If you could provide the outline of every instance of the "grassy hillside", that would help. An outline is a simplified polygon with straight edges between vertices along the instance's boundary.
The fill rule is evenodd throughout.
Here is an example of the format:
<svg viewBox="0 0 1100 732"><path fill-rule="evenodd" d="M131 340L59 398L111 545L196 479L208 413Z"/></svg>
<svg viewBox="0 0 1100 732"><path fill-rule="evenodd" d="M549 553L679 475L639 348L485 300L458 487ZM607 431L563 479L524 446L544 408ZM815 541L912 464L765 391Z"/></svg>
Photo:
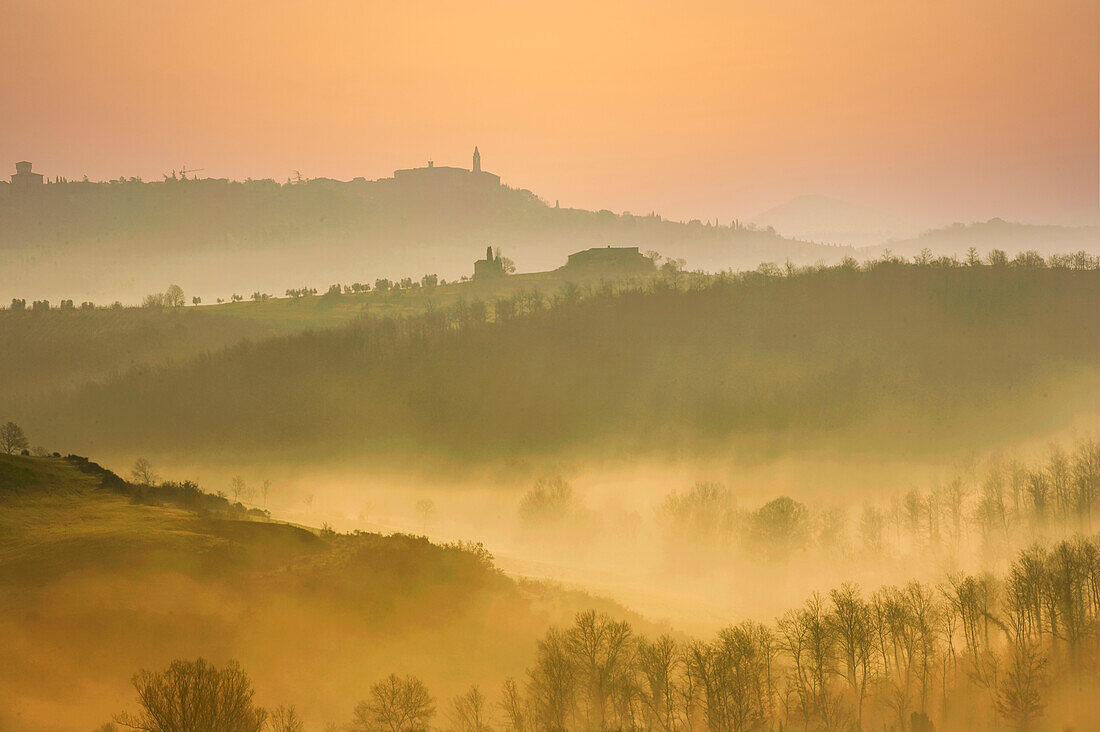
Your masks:
<svg viewBox="0 0 1100 732"><path fill-rule="evenodd" d="M137 667L158 667L176 656L242 659L272 697L260 702L273 705L292 699L312 721L341 720L350 714L349 701L361 697L365 683L395 670L420 673L444 692L458 692L465 677L499 681L522 670L538 637L550 622L561 622L581 607L610 605L532 585L517 585L494 569L488 556L477 547L437 546L414 536L315 532L226 510L187 510L172 488L151 489L134 486L82 459L0 456L0 638L0 728L7 730L90 730L130 703L129 677Z"/></svg>
<svg viewBox="0 0 1100 732"><path fill-rule="evenodd" d="M1100 310L1100 272L1026 266L986 267L915 266L886 261L862 271L852 267L815 270L790 277L764 273L703 280L693 288L661 280L644 289L622 292L598 289L591 297L507 301L492 322L468 306L398 321L368 317L343 327L244 344L193 362L131 375L52 399L24 400L12 413L33 435L49 444L129 453L232 458L322 458L335 455L418 456L478 460L578 451L602 454L737 451L748 456L845 446L862 453L909 454L926 450L988 448L992 438L1012 439L1061 424L1090 405L1097 386L1100 323L1089 315Z"/></svg>

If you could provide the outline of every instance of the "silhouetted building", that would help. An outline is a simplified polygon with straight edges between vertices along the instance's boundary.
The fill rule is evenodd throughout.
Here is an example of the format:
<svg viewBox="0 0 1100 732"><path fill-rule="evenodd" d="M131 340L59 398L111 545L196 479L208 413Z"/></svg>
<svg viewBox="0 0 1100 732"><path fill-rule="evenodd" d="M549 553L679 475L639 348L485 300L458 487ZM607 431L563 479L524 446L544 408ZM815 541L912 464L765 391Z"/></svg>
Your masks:
<svg viewBox="0 0 1100 732"><path fill-rule="evenodd" d="M641 254L638 247L614 247L608 246L603 248L593 248L569 255L564 269L577 270L587 270L618 273L641 273L652 272L655 268L654 262L649 258Z"/></svg>
<svg viewBox="0 0 1100 732"><path fill-rule="evenodd" d="M433 161L428 161L427 167L395 170L393 177L395 181L406 183L426 185L468 185L500 186L500 176L481 170L481 155L476 146L473 155L472 169L468 170L461 168L445 166L435 166Z"/></svg>
<svg viewBox="0 0 1100 732"><path fill-rule="evenodd" d="M486 249L486 258L484 259L475 261L473 279L477 280L500 277L505 274L502 258L494 256L491 245Z"/></svg>
<svg viewBox="0 0 1100 732"><path fill-rule="evenodd" d="M11 184L13 190L29 190L37 187L43 185L43 175L41 174L32 172L32 163L27 161L21 161L16 163L16 173L11 176Z"/></svg>

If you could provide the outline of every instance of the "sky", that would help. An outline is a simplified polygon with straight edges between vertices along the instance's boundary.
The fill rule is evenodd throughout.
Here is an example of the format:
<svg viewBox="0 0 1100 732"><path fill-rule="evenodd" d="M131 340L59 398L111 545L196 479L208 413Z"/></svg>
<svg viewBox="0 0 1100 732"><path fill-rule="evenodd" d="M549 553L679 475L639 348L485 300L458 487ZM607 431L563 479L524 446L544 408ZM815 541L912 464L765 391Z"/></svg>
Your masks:
<svg viewBox="0 0 1100 732"><path fill-rule="evenodd" d="M214 177L386 177L396 168L435 163L468 166L474 144L480 146L484 168L563 206L659 214L675 219L747 218L796 196L819 193L867 205L925 225L1000 217L1026 221L1077 222L1096 211L1100 197L1100 20L1097 0L726 0L722 2L623 2L299 0L0 0L0 172L27 158L46 176L155 179L185 165Z"/></svg>

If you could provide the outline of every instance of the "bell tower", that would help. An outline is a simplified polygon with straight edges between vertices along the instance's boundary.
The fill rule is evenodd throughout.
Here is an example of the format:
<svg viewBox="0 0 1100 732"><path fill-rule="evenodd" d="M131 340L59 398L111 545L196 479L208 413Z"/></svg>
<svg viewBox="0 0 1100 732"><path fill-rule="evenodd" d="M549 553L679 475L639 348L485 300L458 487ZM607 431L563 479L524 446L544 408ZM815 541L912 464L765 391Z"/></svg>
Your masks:
<svg viewBox="0 0 1100 732"><path fill-rule="evenodd" d="M472 172L476 174L482 172L481 165L481 158L480 153L476 145L473 153L473 157Z"/></svg>

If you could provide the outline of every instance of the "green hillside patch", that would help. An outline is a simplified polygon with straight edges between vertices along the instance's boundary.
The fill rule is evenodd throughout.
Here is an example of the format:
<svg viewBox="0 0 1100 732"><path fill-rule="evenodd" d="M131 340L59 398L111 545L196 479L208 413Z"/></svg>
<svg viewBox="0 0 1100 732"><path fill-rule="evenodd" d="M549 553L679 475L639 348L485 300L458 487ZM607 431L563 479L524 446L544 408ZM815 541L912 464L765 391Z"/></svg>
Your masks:
<svg viewBox="0 0 1100 732"><path fill-rule="evenodd" d="M322 542L311 532L289 525L196 514L176 506L146 505L147 497L105 486L102 472L81 470L86 464L72 459L0 456L0 579L19 580L35 584L55 581L69 573L92 569L99 571L147 570L158 572L168 570L200 575L274 566L295 556L322 548Z"/></svg>

